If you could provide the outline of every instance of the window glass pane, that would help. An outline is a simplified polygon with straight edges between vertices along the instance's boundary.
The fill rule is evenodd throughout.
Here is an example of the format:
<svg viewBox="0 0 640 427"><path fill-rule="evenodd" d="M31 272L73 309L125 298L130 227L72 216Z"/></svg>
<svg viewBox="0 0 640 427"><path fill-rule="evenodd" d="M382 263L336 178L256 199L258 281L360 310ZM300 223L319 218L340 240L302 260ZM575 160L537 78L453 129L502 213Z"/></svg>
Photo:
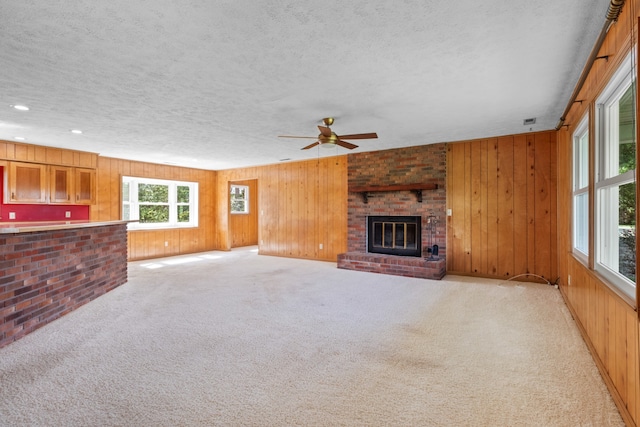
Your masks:
<svg viewBox="0 0 640 427"><path fill-rule="evenodd" d="M635 119L634 99L635 83L629 87L619 100L619 145L618 174L622 174L628 171L636 168L636 160L635 152L636 148L635 133Z"/></svg>
<svg viewBox="0 0 640 427"><path fill-rule="evenodd" d="M169 192L169 188L167 185L147 184L138 184L138 201L141 202L164 203L169 203L169 198L168 194ZM142 215L141 220L142 222Z"/></svg>
<svg viewBox="0 0 640 427"><path fill-rule="evenodd" d="M177 202L180 203L189 203L189 187L187 186L177 186Z"/></svg>
<svg viewBox="0 0 640 427"><path fill-rule="evenodd" d="M181 206L177 206L178 214L178 222L188 222L190 221L189 210L189 206L187 205L179 205Z"/></svg>
<svg viewBox="0 0 640 427"><path fill-rule="evenodd" d="M139 219L140 223L163 223L169 221L169 205L141 205L139 208Z"/></svg>
<svg viewBox="0 0 640 427"><path fill-rule="evenodd" d="M574 247L584 254L588 254L589 221L588 214L588 193L582 193L574 197Z"/></svg>
<svg viewBox="0 0 640 427"><path fill-rule="evenodd" d="M130 201L130 186L129 182L123 182L122 185L122 194L123 202L127 202Z"/></svg>
<svg viewBox="0 0 640 427"><path fill-rule="evenodd" d="M575 152L574 167L575 171L574 186L574 190L576 190L587 187L589 183L588 168L588 132L586 132L577 139L574 148Z"/></svg>
<svg viewBox="0 0 640 427"><path fill-rule="evenodd" d="M130 205L126 204L124 204L122 210L123 208L122 214L123 220L129 220L131 219L130 212Z"/></svg>
<svg viewBox="0 0 640 427"><path fill-rule="evenodd" d="M635 271L636 263L635 254L636 234L635 213L636 201L635 197L636 187L636 183L630 183L619 186L619 251L620 257L619 272L630 280L635 282Z"/></svg>
<svg viewBox="0 0 640 427"><path fill-rule="evenodd" d="M243 200L233 200L232 198L231 205L231 211L234 212L245 212L245 201Z"/></svg>
<svg viewBox="0 0 640 427"><path fill-rule="evenodd" d="M625 277L635 283L635 183L620 184L602 188L599 192L599 215L602 221L598 230L600 252L598 258L598 262L610 270Z"/></svg>
<svg viewBox="0 0 640 427"><path fill-rule="evenodd" d="M231 194L233 199L245 199L246 195L246 189L245 187L237 186L232 186L232 189Z"/></svg>

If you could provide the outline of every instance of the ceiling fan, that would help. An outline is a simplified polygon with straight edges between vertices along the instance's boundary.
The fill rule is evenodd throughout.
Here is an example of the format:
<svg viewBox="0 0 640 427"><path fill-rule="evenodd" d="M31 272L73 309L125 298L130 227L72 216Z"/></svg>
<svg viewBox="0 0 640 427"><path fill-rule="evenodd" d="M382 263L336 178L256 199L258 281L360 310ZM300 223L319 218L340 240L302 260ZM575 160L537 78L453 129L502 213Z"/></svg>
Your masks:
<svg viewBox="0 0 640 427"><path fill-rule="evenodd" d="M325 126L317 126L321 133L316 137L280 135L278 137L287 138L298 138L317 139L317 141L307 146L302 148L302 150L309 149L318 145L324 146L330 148L337 145L349 149L353 149L359 146L346 141L346 139L372 139L377 138L377 133L367 133L344 135L338 135L329 128L334 122L334 117L328 117L323 119L322 119Z"/></svg>

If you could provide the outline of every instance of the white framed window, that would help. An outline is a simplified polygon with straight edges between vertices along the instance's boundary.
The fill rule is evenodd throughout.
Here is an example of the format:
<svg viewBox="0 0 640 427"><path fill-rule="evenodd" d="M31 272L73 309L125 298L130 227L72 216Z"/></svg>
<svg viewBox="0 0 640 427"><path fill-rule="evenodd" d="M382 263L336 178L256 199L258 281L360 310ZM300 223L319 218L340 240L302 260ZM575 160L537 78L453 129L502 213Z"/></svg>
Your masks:
<svg viewBox="0 0 640 427"><path fill-rule="evenodd" d="M245 214L249 213L249 187L245 185L238 185L232 184L230 187L230 210L232 214Z"/></svg>
<svg viewBox="0 0 640 427"><path fill-rule="evenodd" d="M587 263L589 252L589 123L587 114L577 127L573 136L573 184L572 188L573 194L573 252Z"/></svg>
<svg viewBox="0 0 640 427"><path fill-rule="evenodd" d="M636 140L635 120L636 112L635 81L630 54L622 64L596 102L598 118L596 125L597 129L595 197L595 269L616 287L635 300L636 275L635 244L636 227L635 222L636 202L635 198Z"/></svg>
<svg viewBox="0 0 640 427"><path fill-rule="evenodd" d="M194 227L198 226L198 183L192 182L165 180L122 176L122 220L134 220L139 222L129 224L129 229L154 229L163 228Z"/></svg>

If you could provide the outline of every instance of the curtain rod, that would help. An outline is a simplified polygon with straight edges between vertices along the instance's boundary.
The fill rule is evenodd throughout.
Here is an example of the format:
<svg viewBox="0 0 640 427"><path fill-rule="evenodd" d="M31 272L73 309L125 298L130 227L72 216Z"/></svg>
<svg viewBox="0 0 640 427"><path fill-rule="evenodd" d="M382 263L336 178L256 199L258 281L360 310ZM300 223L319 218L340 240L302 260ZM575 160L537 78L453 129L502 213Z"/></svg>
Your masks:
<svg viewBox="0 0 640 427"><path fill-rule="evenodd" d="M605 22L602 28L594 46L583 69L579 79L560 119L555 129L558 130L562 127L570 110L585 82L598 53L611 26L618 18L626 0L610 0L609 7L606 16Z"/></svg>

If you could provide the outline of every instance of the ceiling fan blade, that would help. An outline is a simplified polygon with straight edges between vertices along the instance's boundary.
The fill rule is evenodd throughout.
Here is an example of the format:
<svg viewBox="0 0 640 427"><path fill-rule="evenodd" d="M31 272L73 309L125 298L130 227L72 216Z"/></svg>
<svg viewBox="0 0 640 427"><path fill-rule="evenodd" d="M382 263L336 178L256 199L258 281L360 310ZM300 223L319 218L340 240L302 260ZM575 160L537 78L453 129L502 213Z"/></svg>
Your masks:
<svg viewBox="0 0 640 427"><path fill-rule="evenodd" d="M338 145L348 149L353 149L358 147L357 145L349 143L349 142L339 140L335 143Z"/></svg>
<svg viewBox="0 0 640 427"><path fill-rule="evenodd" d="M311 139L317 139L317 136L312 136L314 137L308 136L298 136L282 135L278 135L278 137L285 138L294 138Z"/></svg>
<svg viewBox="0 0 640 427"><path fill-rule="evenodd" d="M328 137L330 137L332 133L330 128L322 126L318 126L318 128L323 136Z"/></svg>
<svg viewBox="0 0 640 427"><path fill-rule="evenodd" d="M339 138L344 139L371 139L378 138L377 134L375 133L363 133L361 134L341 135L340 134Z"/></svg>
<svg viewBox="0 0 640 427"><path fill-rule="evenodd" d="M315 146L321 144L319 143L321 142L318 141L314 142L314 143L302 148L301 150L309 149Z"/></svg>

